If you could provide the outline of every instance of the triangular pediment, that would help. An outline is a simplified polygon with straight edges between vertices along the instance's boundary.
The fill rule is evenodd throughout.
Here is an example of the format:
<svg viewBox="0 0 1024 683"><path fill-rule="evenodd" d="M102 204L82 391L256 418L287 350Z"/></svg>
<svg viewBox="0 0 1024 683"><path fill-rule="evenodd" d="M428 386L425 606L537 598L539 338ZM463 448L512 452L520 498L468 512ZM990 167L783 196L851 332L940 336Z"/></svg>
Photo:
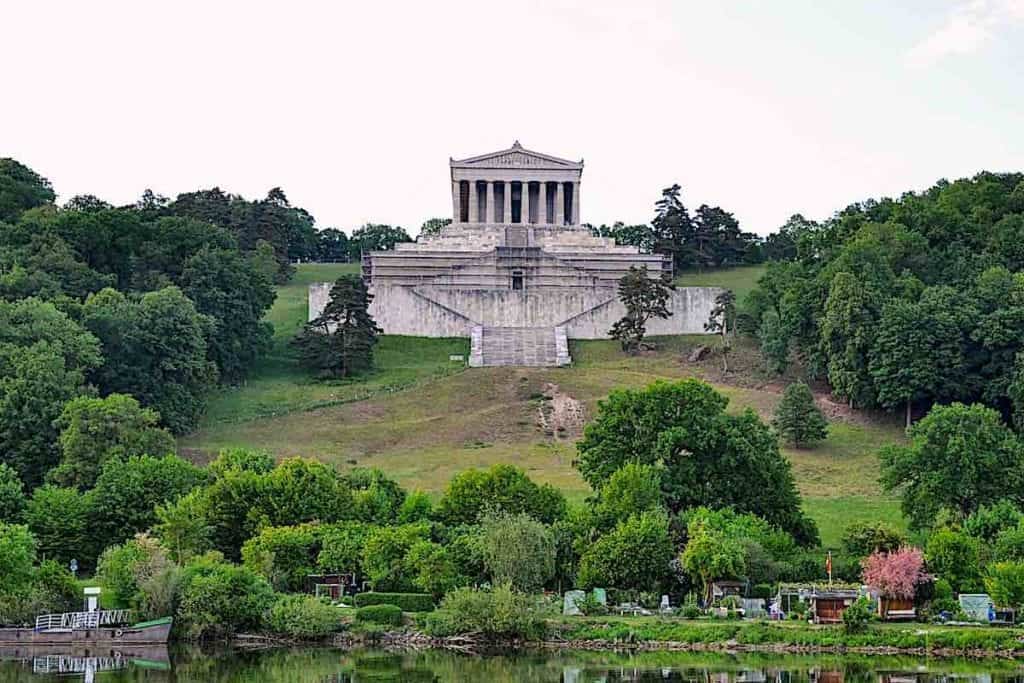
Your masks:
<svg viewBox="0 0 1024 683"><path fill-rule="evenodd" d="M461 160L452 160L450 165L454 168L517 168L570 170L582 168L584 162L574 162L523 148L517 140L510 148Z"/></svg>

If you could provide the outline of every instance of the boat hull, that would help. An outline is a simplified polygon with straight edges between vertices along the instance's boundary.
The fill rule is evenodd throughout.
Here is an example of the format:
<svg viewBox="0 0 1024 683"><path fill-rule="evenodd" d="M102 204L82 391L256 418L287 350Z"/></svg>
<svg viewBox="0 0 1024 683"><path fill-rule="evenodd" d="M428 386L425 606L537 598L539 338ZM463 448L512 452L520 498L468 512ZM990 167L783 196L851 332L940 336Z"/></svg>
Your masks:
<svg viewBox="0 0 1024 683"><path fill-rule="evenodd" d="M115 645L138 645L167 644L173 623L169 622L136 628L129 626L117 628L103 628L49 631L39 631L29 628L0 628L0 643L7 644L42 645L74 645L83 646L92 644Z"/></svg>

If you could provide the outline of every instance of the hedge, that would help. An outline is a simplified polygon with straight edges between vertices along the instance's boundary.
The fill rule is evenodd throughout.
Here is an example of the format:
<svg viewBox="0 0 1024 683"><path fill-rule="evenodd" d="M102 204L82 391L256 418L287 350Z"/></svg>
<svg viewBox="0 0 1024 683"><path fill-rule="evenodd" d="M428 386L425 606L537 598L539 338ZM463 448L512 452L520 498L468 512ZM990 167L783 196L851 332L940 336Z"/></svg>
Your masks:
<svg viewBox="0 0 1024 683"><path fill-rule="evenodd" d="M396 605L388 604L377 604L358 608L356 614L356 621L398 626L402 625L402 609Z"/></svg>
<svg viewBox="0 0 1024 683"><path fill-rule="evenodd" d="M430 594L408 593L363 592L355 595L354 602L356 607L363 607L382 604L395 605L407 612L419 612L432 611L434 607L434 599Z"/></svg>

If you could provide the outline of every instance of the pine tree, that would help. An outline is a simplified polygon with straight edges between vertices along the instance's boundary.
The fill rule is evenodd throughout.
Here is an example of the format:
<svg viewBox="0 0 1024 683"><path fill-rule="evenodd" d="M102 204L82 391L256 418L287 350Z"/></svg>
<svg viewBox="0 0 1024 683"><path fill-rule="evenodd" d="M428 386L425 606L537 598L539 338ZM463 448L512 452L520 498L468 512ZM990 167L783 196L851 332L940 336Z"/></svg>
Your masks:
<svg viewBox="0 0 1024 683"><path fill-rule="evenodd" d="M773 420L773 425L785 441L797 447L809 446L827 437L827 422L815 403L813 395L809 387L804 382L794 382L787 386Z"/></svg>
<svg viewBox="0 0 1024 683"><path fill-rule="evenodd" d="M667 319L672 314L666 305L674 286L666 272L659 278L650 278L645 264L642 268L631 267L628 273L620 279L618 291L620 300L626 308L627 314L615 323L609 332L610 336L620 342L624 351L635 352L642 348L647 322L652 317Z"/></svg>
<svg viewBox="0 0 1024 683"><path fill-rule="evenodd" d="M299 349L302 364L325 377L348 377L371 369L373 364L373 347L382 331L368 313L368 307L373 298L362 279L356 275L345 275L337 280L331 290L330 299L320 316L306 324L293 343Z"/></svg>

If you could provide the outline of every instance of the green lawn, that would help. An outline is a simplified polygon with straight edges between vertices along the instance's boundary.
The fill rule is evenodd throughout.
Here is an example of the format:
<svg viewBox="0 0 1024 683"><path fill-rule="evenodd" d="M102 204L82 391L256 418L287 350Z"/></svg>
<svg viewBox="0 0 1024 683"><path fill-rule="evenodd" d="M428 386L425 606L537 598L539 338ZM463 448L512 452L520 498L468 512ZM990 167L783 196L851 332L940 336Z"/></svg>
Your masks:
<svg viewBox="0 0 1024 683"><path fill-rule="evenodd" d="M756 285L757 281L764 273L767 265L759 264L758 265L744 266L699 272L695 271L687 271L676 275L675 283L680 286L717 286L732 289L736 295L737 301L741 301Z"/></svg>
<svg viewBox="0 0 1024 683"><path fill-rule="evenodd" d="M487 368L468 370L447 360L450 354L468 354L468 340L384 336L375 351L377 368L370 376L355 381L317 382L298 369L287 343L306 319L306 288L309 282L333 279L356 265L301 265L294 281L279 289L279 297L267 318L275 325L274 348L245 385L215 395L201 429L181 440L183 450L201 461L227 446L265 447L280 457L295 455L314 456L342 467L379 466L407 487L438 494L457 471L502 462L519 465L537 480L559 486L571 500L582 500L590 491L572 465L582 421L546 431L538 425L544 395L553 386L580 405L585 418L593 415L600 400L616 387L642 387L658 379L703 378L729 398L731 411L751 408L768 420L780 398L781 382L761 375L744 355L757 352L736 348L736 374L724 378L716 360L691 365L685 360L693 348L712 339L704 336L656 338L657 351L629 358L612 341L573 341L570 350L575 363L569 368ZM881 444L902 438L899 420L860 415L831 421L829 438L814 449L784 449L810 515L818 522L824 543L834 546L849 521L883 519L902 526L897 502L879 494L877 450ZM753 282L752 267L703 275L703 283L739 287L742 279Z"/></svg>
<svg viewBox="0 0 1024 683"><path fill-rule="evenodd" d="M297 365L295 355L288 344L307 320L307 292L309 283L333 280L343 274L359 272L359 264L301 264L292 282L277 289L278 296L266 319L273 324L275 332L270 352L263 358L243 385L224 389L213 397L203 421L203 428L220 423L245 421L366 399L413 385L421 379L444 375L462 368L448 363L449 354L468 354L468 341L460 339L414 339L399 337L383 337L376 350L377 370L369 376L357 380L315 381Z"/></svg>

